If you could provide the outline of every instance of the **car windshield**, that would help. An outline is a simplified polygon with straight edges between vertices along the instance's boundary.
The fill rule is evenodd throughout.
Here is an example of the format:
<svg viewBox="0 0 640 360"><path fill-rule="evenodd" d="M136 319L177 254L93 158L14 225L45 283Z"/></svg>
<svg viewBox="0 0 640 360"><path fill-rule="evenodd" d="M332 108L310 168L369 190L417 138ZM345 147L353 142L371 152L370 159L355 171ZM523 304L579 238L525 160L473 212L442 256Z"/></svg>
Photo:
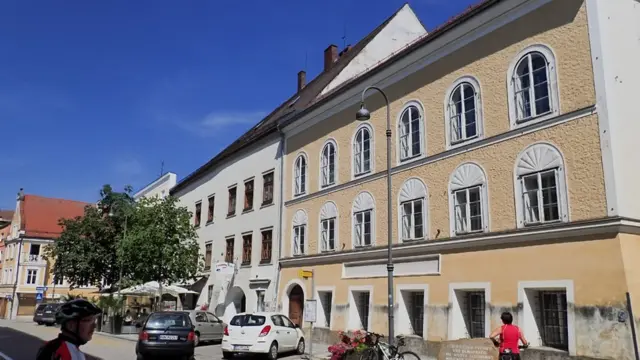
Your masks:
<svg viewBox="0 0 640 360"><path fill-rule="evenodd" d="M233 317L230 323L233 326L259 326L264 325L266 319L264 316L256 315L238 315Z"/></svg>
<svg viewBox="0 0 640 360"><path fill-rule="evenodd" d="M40 305L39 304L36 310L37 311L43 311L46 306L47 308L47 305L43 304Z"/></svg>
<svg viewBox="0 0 640 360"><path fill-rule="evenodd" d="M146 324L145 328L150 329L166 329L170 327L177 328L184 328L191 327L191 323L187 314L185 313L154 313L150 315L150 316Z"/></svg>

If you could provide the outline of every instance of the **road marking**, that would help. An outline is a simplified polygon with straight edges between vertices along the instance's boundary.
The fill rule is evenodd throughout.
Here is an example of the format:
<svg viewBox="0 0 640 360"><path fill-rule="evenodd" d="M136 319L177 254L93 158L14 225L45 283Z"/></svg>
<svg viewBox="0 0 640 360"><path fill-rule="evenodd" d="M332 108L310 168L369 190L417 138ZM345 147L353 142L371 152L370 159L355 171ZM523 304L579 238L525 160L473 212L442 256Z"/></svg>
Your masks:
<svg viewBox="0 0 640 360"><path fill-rule="evenodd" d="M0 352L0 357L1 357L5 360L13 360L13 359L2 352Z"/></svg>

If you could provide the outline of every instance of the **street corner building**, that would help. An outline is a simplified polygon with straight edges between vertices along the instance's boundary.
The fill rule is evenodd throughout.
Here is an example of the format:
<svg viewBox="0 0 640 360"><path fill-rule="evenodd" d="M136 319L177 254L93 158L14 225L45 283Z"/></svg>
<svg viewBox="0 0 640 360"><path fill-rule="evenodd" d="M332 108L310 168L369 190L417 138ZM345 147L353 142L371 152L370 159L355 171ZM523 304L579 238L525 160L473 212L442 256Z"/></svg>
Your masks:
<svg viewBox="0 0 640 360"><path fill-rule="evenodd" d="M500 324L500 313L510 310L533 348L555 350L555 356L633 359L632 322L638 323L640 309L640 219L637 141L636 85L640 79L637 63L640 55L636 34L640 33L640 6L633 0L486 0L371 66L349 69L356 75L323 93L313 104L279 125L284 134L282 248L277 306L299 324L304 317L304 300L317 299L316 334L322 343L332 343L338 331L363 329L387 334L387 233L392 231L394 276L394 310L396 334L412 335L410 342L420 353L436 357L442 340L485 337ZM372 114L369 121L356 121L362 91L371 84L383 89L390 102L391 199L387 198L386 106L379 92L367 92L364 102ZM627 293L636 318L628 318ZM298 275L312 270L313 279ZM393 210L388 224L387 201Z"/></svg>
<svg viewBox="0 0 640 360"><path fill-rule="evenodd" d="M7 234L3 241L4 248L1 254L2 266L2 271L0 279L0 298L5 299L0 302L0 317L10 319L18 317L32 317L38 302L50 302L59 301L63 296L74 295L81 295L86 296L97 291L95 287L90 286L69 290L69 284L63 279L54 279L52 272L53 265L55 260L43 258L45 247L55 241L63 231L58 221L63 218L70 219L84 215L84 208L93 204L70 200L44 197L36 195L24 194L21 188L17 196L16 207L9 222Z"/></svg>

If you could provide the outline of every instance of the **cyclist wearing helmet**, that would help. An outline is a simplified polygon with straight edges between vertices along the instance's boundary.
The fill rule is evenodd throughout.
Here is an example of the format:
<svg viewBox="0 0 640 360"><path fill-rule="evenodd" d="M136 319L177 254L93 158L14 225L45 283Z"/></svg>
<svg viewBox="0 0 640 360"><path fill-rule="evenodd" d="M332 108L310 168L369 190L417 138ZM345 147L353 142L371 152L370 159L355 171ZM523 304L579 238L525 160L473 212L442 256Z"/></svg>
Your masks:
<svg viewBox="0 0 640 360"><path fill-rule="evenodd" d="M60 307L56 314L56 321L61 327L61 331L58 337L48 342L40 348L36 360L86 360L84 354L79 350L79 346L86 344L92 337L95 327L96 316L101 313L101 309L92 304L88 301L83 299L76 299L67 302Z"/></svg>

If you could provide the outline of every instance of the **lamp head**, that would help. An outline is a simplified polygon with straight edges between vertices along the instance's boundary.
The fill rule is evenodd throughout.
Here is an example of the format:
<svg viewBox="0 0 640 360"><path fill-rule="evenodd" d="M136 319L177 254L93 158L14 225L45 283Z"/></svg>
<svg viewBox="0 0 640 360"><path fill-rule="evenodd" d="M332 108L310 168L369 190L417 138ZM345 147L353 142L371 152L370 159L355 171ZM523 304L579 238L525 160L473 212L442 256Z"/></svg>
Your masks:
<svg viewBox="0 0 640 360"><path fill-rule="evenodd" d="M370 113L365 107L364 103L361 103L360 108L357 112L356 115L356 120L361 121L366 121L370 119Z"/></svg>

